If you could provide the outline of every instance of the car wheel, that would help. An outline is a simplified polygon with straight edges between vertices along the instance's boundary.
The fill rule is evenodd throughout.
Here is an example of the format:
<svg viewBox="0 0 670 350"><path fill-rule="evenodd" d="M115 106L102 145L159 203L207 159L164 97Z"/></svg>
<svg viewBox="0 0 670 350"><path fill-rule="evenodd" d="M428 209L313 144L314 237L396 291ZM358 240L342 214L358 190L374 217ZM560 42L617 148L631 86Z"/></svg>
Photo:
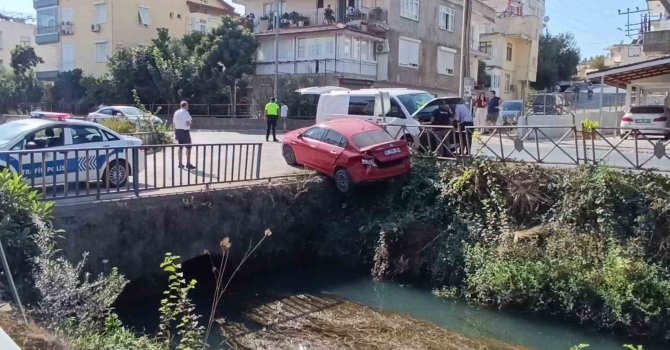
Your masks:
<svg viewBox="0 0 670 350"><path fill-rule="evenodd" d="M351 192L353 185L352 179L350 175L346 169L340 169L335 172L334 178L336 186L339 191L343 193L347 193Z"/></svg>
<svg viewBox="0 0 670 350"><path fill-rule="evenodd" d="M123 160L113 160L108 166L103 175L103 182L111 187L117 188L125 186L128 181L130 171L130 167L126 167L126 162Z"/></svg>
<svg viewBox="0 0 670 350"><path fill-rule="evenodd" d="M292 148L288 145L284 145L282 149L282 153L284 158L287 163L288 164L293 166L298 164L297 161L295 154Z"/></svg>

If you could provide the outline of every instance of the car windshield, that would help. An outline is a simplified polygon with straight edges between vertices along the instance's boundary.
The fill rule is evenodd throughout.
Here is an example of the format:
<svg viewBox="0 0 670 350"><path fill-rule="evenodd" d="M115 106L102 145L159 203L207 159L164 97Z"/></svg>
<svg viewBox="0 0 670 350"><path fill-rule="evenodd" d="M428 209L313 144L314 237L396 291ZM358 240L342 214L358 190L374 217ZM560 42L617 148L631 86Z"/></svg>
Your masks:
<svg viewBox="0 0 670 350"><path fill-rule="evenodd" d="M355 145L358 149L365 148L373 145L395 141L386 131L382 130L374 130L353 135L352 140Z"/></svg>
<svg viewBox="0 0 670 350"><path fill-rule="evenodd" d="M433 96L427 93L419 93L415 94L398 95L397 97L407 110L410 115L414 114L416 111L432 100L433 100Z"/></svg>
<svg viewBox="0 0 670 350"><path fill-rule="evenodd" d="M124 115L130 115L135 116L142 115L142 113L138 108L134 107L119 107L118 109L124 113Z"/></svg>
<svg viewBox="0 0 670 350"><path fill-rule="evenodd" d="M28 123L10 123L12 122L0 125L0 145L6 144L12 140L15 137L20 134L33 128L35 126Z"/></svg>
<svg viewBox="0 0 670 350"><path fill-rule="evenodd" d="M555 97L552 95L538 95L536 96L535 96L533 101L533 105L546 105L551 105L555 104Z"/></svg>
<svg viewBox="0 0 670 350"><path fill-rule="evenodd" d="M635 106L637 107L632 107L630 110L631 113L640 114L663 114L664 112L664 106Z"/></svg>
<svg viewBox="0 0 670 350"><path fill-rule="evenodd" d="M522 111L523 109L523 103L521 102L516 102L518 101L513 102L509 101L511 102L503 102L502 107L504 111Z"/></svg>

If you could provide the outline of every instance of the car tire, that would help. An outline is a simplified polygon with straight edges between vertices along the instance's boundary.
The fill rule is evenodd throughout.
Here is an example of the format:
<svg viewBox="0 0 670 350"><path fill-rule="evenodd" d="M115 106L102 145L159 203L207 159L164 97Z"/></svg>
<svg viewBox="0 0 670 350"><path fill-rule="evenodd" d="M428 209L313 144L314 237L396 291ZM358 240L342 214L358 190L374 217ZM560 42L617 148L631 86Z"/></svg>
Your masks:
<svg viewBox="0 0 670 350"><path fill-rule="evenodd" d="M349 173L346 169L338 169L335 173L334 178L335 184L337 189L342 193L346 194L351 192L353 187L353 181Z"/></svg>
<svg viewBox="0 0 670 350"><path fill-rule="evenodd" d="M126 185L129 179L129 175L132 173L130 167L126 165L125 160L112 160L109 164L106 170L104 171L102 180L104 184L114 188L120 188Z"/></svg>
<svg viewBox="0 0 670 350"><path fill-rule="evenodd" d="M285 160L287 164L293 166L298 165L297 159L295 153L292 148L292 147L288 145L284 145L282 148L282 153Z"/></svg>

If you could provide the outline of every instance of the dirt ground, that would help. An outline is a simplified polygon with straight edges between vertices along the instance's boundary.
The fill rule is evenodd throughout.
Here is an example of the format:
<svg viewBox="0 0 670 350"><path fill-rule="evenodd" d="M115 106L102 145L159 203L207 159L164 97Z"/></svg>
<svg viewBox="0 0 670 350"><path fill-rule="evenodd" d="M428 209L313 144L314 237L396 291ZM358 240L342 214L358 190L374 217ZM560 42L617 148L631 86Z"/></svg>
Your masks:
<svg viewBox="0 0 670 350"><path fill-rule="evenodd" d="M25 324L20 316L11 311L2 311L0 314L0 326L22 350L66 350L67 348L53 335L46 330L33 323Z"/></svg>
<svg viewBox="0 0 670 350"><path fill-rule="evenodd" d="M406 350L523 350L524 348L488 339L475 339L443 329L431 323L414 319L405 315L377 310L346 301L311 296L299 295L254 308L245 314L247 321L239 323L222 324L222 332L232 347L237 349L312 350L342 350L346 349L377 350L401 349ZM255 331L249 330L252 323L259 328Z"/></svg>

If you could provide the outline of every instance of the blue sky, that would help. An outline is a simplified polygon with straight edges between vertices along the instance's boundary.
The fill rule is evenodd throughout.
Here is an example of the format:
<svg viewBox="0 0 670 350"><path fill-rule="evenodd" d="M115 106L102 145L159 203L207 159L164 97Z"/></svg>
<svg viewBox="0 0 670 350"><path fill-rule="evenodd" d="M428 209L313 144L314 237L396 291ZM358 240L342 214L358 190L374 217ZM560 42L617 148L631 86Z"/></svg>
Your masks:
<svg viewBox="0 0 670 350"><path fill-rule="evenodd" d="M617 15L617 9L633 8L637 5L641 8L646 8L646 0L546 0L546 15L550 17L548 28L551 33L570 32L574 34L583 57L589 57L605 53L604 48L608 46L628 39L616 28L626 25L626 17ZM0 0L0 10L33 13L32 0ZM239 12L243 12L243 7L235 5ZM632 19L639 20L639 16L633 15Z"/></svg>

